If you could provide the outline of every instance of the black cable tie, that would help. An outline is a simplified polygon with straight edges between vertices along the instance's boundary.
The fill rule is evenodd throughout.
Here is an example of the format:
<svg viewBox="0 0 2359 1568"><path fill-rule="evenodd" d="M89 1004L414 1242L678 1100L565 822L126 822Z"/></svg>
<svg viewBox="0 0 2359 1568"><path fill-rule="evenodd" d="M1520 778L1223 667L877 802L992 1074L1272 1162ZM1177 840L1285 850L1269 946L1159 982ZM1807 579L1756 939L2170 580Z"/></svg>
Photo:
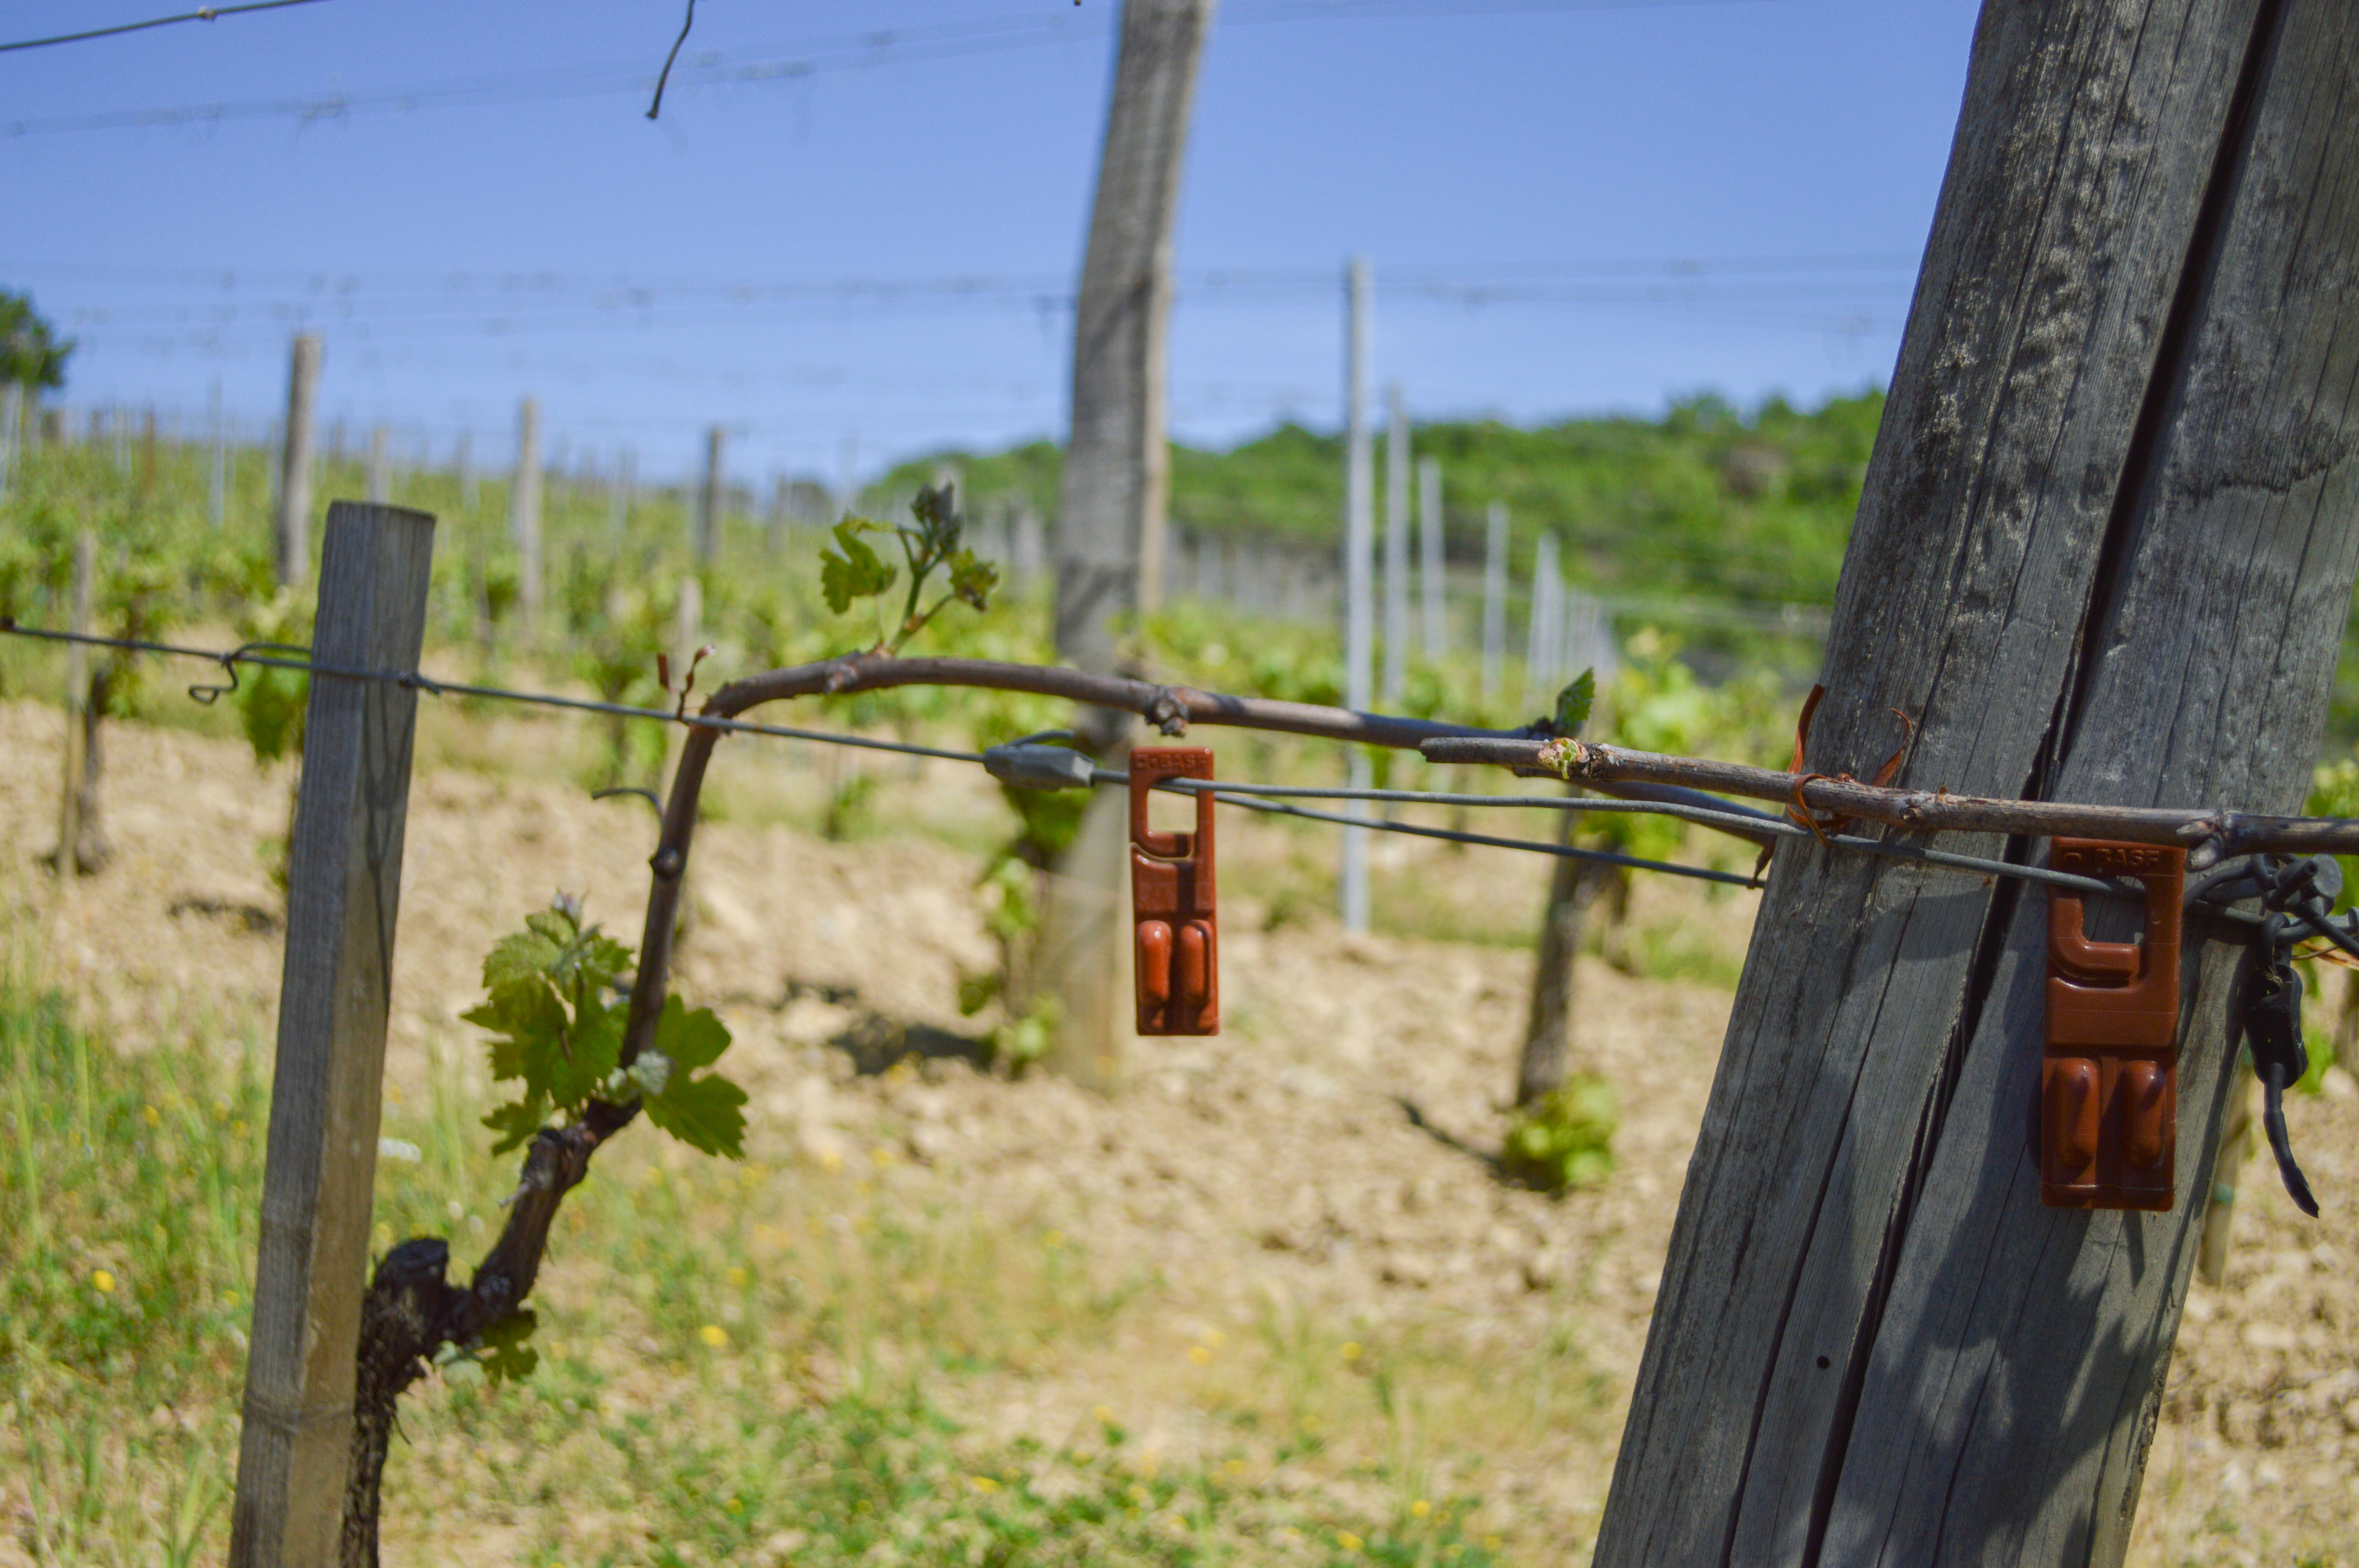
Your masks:
<svg viewBox="0 0 2359 1568"><path fill-rule="evenodd" d="M2284 1091L2305 1077L2310 1063L2300 1014L2305 986L2291 956L2306 930L2359 955L2359 937L2334 924L2325 911L2330 895L2315 890L2321 881L2340 891L2340 870L2323 856L2300 859L2255 855L2231 873L2205 878L2205 894L2217 902L2258 892L2266 908L2250 940L2257 962L2247 981L2239 1018L2255 1074L2264 1089L2263 1126L2285 1190L2298 1209L2315 1218L2320 1207L2292 1150L2283 1113Z"/></svg>

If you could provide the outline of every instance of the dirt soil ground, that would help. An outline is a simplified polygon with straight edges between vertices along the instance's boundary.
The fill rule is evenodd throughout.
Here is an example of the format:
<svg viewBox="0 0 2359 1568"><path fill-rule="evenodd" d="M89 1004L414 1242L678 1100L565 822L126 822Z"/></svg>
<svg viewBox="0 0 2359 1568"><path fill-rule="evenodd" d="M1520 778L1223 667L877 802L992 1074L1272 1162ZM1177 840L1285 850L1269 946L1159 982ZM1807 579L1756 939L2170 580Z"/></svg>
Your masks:
<svg viewBox="0 0 2359 1568"><path fill-rule="evenodd" d="M1575 1560L1592 1537L1731 997L1710 984L1634 978L1593 959L1581 968L1580 1051L1617 1084L1625 1109L1615 1174L1600 1189L1557 1201L1500 1183L1466 1151L1496 1148L1532 960L1506 945L1341 933L1321 915L1274 920L1255 879L1315 840L1272 835L1223 849L1226 1033L1140 1044L1123 1094L1104 1099L1049 1078L1008 1082L952 1061L865 1076L834 1043L918 1026L972 1035L955 1005L958 978L994 962L973 889L997 806L971 773L947 767L894 780L877 813L926 797L939 830L830 844L744 795L700 837L679 989L719 1008L737 1036L733 1068L752 1091L755 1154L827 1167L890 1148L927 1192L1060 1226L1107 1264L1160 1280L1163 1320L1192 1327L987 1390L964 1419L1055 1437L1114 1387L1129 1386L1141 1429L1176 1455L1202 1419L1172 1380L1144 1371L1219 1323L1245 1323L1273 1299L1369 1336L1422 1337L1509 1368L1549 1364L1551 1345L1596 1388L1593 1413L1487 1454L1476 1483L1524 1562ZM2359 1562L2359 1360L2349 1264L2359 1246L2359 1101L2346 1075L2288 1108L2326 1218L2302 1221L2263 1168L2250 1173L2227 1283L2191 1296L2141 1504L2135 1563ZM111 731L107 815L117 859L49 910L50 964L72 977L92 1018L130 1046L204 1018L267 1037L281 949L265 842L286 828L288 777L259 774L241 744L180 730L125 724ZM412 796L388 1063L388 1095L418 1102L442 1049L464 1042L485 946L562 885L633 943L653 827L636 801L596 802L529 756L555 730L526 727L495 742L427 744ZM0 810L9 888L49 903L38 860L53 841L60 722L53 707L0 704ZM1679 925L1738 957L1752 903L1643 886L1635 918ZM1538 873L1518 856L1475 853L1448 862L1463 898L1537 914ZM450 762L504 753L526 760L503 772ZM778 772L781 801L819 784Z"/></svg>

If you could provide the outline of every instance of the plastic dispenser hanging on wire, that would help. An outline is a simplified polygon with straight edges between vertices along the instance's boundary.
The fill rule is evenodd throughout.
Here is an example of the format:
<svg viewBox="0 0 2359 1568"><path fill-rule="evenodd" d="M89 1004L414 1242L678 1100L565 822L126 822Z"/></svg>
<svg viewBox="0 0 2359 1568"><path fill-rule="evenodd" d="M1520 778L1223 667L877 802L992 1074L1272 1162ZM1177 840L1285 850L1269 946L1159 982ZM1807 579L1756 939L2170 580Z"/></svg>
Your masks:
<svg viewBox="0 0 2359 1568"><path fill-rule="evenodd" d="M2143 927L2137 942L2092 941L2084 929L2087 894L2060 888L2050 892L2045 1048L2041 1079L2041 1197L2051 1207L2169 1210L2174 1201L2180 955L2185 851L2177 848L2060 838L2052 841L2051 867L2086 876L2132 878L2143 885Z"/></svg>
<svg viewBox="0 0 2359 1568"><path fill-rule="evenodd" d="M1212 780L1213 757L1210 748L1138 747L1129 756L1130 825L1136 1030L1140 1035L1211 1035L1219 1033L1218 950L1216 908L1214 798L1209 791L1194 792L1195 831L1159 833L1148 827L1149 797L1158 781L1175 777Z"/></svg>

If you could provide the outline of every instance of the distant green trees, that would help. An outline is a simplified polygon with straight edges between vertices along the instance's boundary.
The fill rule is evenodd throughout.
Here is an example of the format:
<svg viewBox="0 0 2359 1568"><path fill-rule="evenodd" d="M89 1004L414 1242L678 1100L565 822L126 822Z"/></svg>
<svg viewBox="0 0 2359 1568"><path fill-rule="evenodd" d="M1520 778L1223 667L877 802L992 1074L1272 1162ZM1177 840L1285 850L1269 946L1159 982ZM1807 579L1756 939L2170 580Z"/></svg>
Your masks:
<svg viewBox="0 0 2359 1568"><path fill-rule="evenodd" d="M29 393L62 387L66 362L76 345L72 340L58 340L49 322L38 315L29 296L0 290L0 384L16 384Z"/></svg>
<svg viewBox="0 0 2359 1568"><path fill-rule="evenodd" d="M1831 601L1885 396L1872 388L1804 411L1773 396L1748 415L1712 394L1680 400L1659 419L1622 416L1569 419L1527 429L1494 420L1422 424L1413 432L1417 455L1437 457L1443 466L1449 554L1462 564L1480 560L1485 508L1495 500L1509 507L1517 575L1528 573L1538 534L1554 532L1575 580L1594 590L1820 603ZM1323 544L1338 536L1343 496L1342 438L1289 423L1225 451L1173 448L1171 518L1176 527L1215 534L1247 533ZM934 454L903 466L882 483L911 493L946 464L956 465L973 505L985 510L1002 497L1023 500L1044 515L1053 514L1059 477L1059 450L1044 440L990 454Z"/></svg>

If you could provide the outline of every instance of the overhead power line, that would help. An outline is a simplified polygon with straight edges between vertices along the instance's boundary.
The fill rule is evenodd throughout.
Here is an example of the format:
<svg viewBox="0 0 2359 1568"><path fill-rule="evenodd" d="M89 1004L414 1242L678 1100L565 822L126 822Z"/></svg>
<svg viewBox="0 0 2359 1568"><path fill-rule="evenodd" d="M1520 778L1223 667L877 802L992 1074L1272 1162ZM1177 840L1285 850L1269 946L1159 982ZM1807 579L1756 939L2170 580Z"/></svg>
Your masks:
<svg viewBox="0 0 2359 1568"><path fill-rule="evenodd" d="M52 37L0 43L0 52L10 52L96 39L192 21L211 22L223 16L317 3L317 0L253 0L249 3L220 6L206 6L191 12Z"/></svg>
<svg viewBox="0 0 2359 1568"><path fill-rule="evenodd" d="M0 135L25 136L118 129L201 126L261 119L339 120L367 113L505 105L620 94L645 95L659 80L642 59L481 74L353 92L298 93L173 106L17 118L0 123ZM972 57L1107 37L1111 27L1103 6L1073 16L1060 9L909 27L880 28L805 41L708 51L679 65L677 86L759 86L882 66ZM1296 22L1649 11L1780 4L1786 0L1239 0L1223 14L1226 27ZM261 4L221 8L216 14L310 1L263 0Z"/></svg>

